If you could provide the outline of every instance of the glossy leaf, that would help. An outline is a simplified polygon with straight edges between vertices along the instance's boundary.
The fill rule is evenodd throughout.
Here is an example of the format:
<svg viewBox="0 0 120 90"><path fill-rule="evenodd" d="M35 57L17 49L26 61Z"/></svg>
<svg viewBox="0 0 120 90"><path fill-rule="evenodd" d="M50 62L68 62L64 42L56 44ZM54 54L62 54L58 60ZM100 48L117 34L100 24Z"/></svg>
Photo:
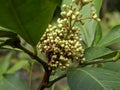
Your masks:
<svg viewBox="0 0 120 90"><path fill-rule="evenodd" d="M12 74L13 73L21 69L21 67L22 69L24 65L27 64L27 61L23 60L21 61L20 61L15 64L13 65L15 66L13 66L9 69L8 70L6 73Z"/></svg>
<svg viewBox="0 0 120 90"><path fill-rule="evenodd" d="M28 88L26 84L23 80L18 77L14 75L3 75L5 76L0 76L0 90L28 90Z"/></svg>
<svg viewBox="0 0 120 90"><path fill-rule="evenodd" d="M116 43L116 42L120 42L120 25L118 25L116 26L110 30L110 32L101 40L100 41L97 45L98 46L106 46Z"/></svg>
<svg viewBox="0 0 120 90"><path fill-rule="evenodd" d="M10 53L6 56L5 57L1 62L0 65L0 75L4 74L7 70L9 66L9 62L11 58L12 54L13 53Z"/></svg>
<svg viewBox="0 0 120 90"><path fill-rule="evenodd" d="M87 48L85 51L85 56L86 60L91 60L104 57L113 53L115 53L113 51L107 48L103 47L89 47L91 48ZM107 57L110 58L112 56Z"/></svg>
<svg viewBox="0 0 120 90"><path fill-rule="evenodd" d="M52 18L52 16L56 7L60 2L61 0L30 0L0 0L0 26L7 28L18 33L24 39L30 44L34 46L37 44L40 38L43 34L49 23Z"/></svg>
<svg viewBox="0 0 120 90"><path fill-rule="evenodd" d="M100 68L92 68L89 67L85 68L79 68L74 70L68 71L67 77L69 86L70 86L71 90L119 90L120 86L120 74L116 72Z"/></svg>

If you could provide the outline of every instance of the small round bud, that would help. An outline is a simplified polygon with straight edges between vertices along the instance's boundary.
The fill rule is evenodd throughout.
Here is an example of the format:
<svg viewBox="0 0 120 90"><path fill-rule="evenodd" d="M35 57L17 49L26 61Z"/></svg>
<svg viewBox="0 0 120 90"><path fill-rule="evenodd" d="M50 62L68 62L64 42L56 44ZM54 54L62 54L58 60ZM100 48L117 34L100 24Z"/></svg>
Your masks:
<svg viewBox="0 0 120 90"><path fill-rule="evenodd" d="M77 18L76 17L75 15L72 15L72 18L73 20Z"/></svg>
<svg viewBox="0 0 120 90"><path fill-rule="evenodd" d="M65 4L64 3L62 7L65 9L67 8L67 5Z"/></svg>
<svg viewBox="0 0 120 90"><path fill-rule="evenodd" d="M92 16L94 19L97 18L97 14L93 14L95 15Z"/></svg>
<svg viewBox="0 0 120 90"><path fill-rule="evenodd" d="M91 0L82 0L83 4L87 4L93 1Z"/></svg>
<svg viewBox="0 0 120 90"><path fill-rule="evenodd" d="M60 27L64 26L62 24L58 24L58 27L62 28Z"/></svg>
<svg viewBox="0 0 120 90"><path fill-rule="evenodd" d="M67 13L67 17L70 17L72 15L73 11L71 10Z"/></svg>
<svg viewBox="0 0 120 90"><path fill-rule="evenodd" d="M78 10L77 12L76 10L75 15L78 16L80 12Z"/></svg>
<svg viewBox="0 0 120 90"><path fill-rule="evenodd" d="M99 18L95 19L99 22L102 20Z"/></svg>
<svg viewBox="0 0 120 90"><path fill-rule="evenodd" d="M61 19L59 17L57 20L58 21L56 22L61 24Z"/></svg>
<svg viewBox="0 0 120 90"><path fill-rule="evenodd" d="M67 13L64 11L62 13L61 11L61 16L65 17Z"/></svg>

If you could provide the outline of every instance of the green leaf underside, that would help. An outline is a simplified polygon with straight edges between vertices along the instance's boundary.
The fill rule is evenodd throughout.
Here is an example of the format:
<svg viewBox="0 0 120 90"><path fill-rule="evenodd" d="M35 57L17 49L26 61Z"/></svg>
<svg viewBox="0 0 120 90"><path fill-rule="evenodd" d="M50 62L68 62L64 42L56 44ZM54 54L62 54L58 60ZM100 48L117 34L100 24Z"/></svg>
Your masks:
<svg viewBox="0 0 120 90"><path fill-rule="evenodd" d="M101 58L108 55L109 54L115 53L113 51L107 48L103 47L89 47L91 48L87 48L85 51L85 55L83 56L87 59L85 60L91 60L99 58Z"/></svg>
<svg viewBox="0 0 120 90"><path fill-rule="evenodd" d="M28 90L28 88L24 81L22 80L18 77L14 75L3 75L5 76L0 76L0 90Z"/></svg>
<svg viewBox="0 0 120 90"><path fill-rule="evenodd" d="M67 77L69 86L70 86L71 90L119 90L120 88L120 74L109 70L98 68L92 68L88 67L90 68L79 68L74 70L68 71Z"/></svg>
<svg viewBox="0 0 120 90"><path fill-rule="evenodd" d="M120 42L120 25L116 25L118 26L113 27L107 35L102 39L100 41L97 45L98 46L107 46L113 44L117 42Z"/></svg>
<svg viewBox="0 0 120 90"><path fill-rule="evenodd" d="M98 21L92 20L87 20L83 23L86 23L80 28L83 30L81 30L83 34L83 38L84 42L88 45L89 48L91 46L94 40L96 30L97 22ZM85 16L83 17L87 17L90 16L92 12L91 11L91 3L87 5L82 9L81 13ZM102 4L102 0L93 0L93 4L95 5L96 12L99 17L99 15L100 9Z"/></svg>
<svg viewBox="0 0 120 90"><path fill-rule="evenodd" d="M97 43L101 40L102 36L102 30L100 24L98 23L96 27L95 36L94 35L94 40L92 45L95 46L96 46Z"/></svg>
<svg viewBox="0 0 120 90"><path fill-rule="evenodd" d="M9 66L9 62L12 56L12 53L10 53L6 56L5 57L1 62L0 65L0 75L4 74L7 70Z"/></svg>
<svg viewBox="0 0 120 90"><path fill-rule="evenodd" d="M0 0L0 13L1 11L0 18L1 16L0 21L0 26L4 27L16 32L21 35L21 37L27 41L28 43L33 45L34 47L37 44L40 38L44 32L48 25L48 24L52 18L52 16L57 5L60 1L60 0L57 1L53 0Z"/></svg>

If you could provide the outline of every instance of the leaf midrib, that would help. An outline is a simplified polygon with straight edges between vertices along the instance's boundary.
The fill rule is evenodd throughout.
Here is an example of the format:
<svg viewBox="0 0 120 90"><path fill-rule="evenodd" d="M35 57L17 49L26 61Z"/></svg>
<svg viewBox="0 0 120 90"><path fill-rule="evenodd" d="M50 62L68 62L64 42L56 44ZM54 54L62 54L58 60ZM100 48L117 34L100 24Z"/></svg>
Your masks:
<svg viewBox="0 0 120 90"><path fill-rule="evenodd" d="M108 90L98 79L88 72L82 69L78 69L81 71L85 73L97 82L100 86L104 88L104 90Z"/></svg>
<svg viewBox="0 0 120 90"><path fill-rule="evenodd" d="M25 33L26 38L30 38L28 39L33 43L35 42L32 40L30 35L28 31L26 30L25 29L24 25L23 25L21 20L20 19L14 6L12 2L12 0L9 1L9 2L11 5L11 9L13 13L13 14L15 17L17 21L18 26L19 26L22 31L23 33L24 31L23 35Z"/></svg>

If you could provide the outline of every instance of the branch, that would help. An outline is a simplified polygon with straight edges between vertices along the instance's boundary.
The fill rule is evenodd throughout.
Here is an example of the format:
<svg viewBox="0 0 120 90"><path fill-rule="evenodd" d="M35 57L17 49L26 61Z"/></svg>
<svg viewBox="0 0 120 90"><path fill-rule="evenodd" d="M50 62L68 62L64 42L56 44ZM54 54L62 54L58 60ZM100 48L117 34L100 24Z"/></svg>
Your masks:
<svg viewBox="0 0 120 90"><path fill-rule="evenodd" d="M37 90L44 90L46 88L51 87L47 85L49 84L49 79L51 74L51 70L47 70L47 72L46 70L43 78Z"/></svg>
<svg viewBox="0 0 120 90"><path fill-rule="evenodd" d="M98 60L87 62L80 64L83 68L84 67L88 65L96 64L103 63L112 62L116 62L118 60L115 60L111 59L113 60L110 59L108 60Z"/></svg>
<svg viewBox="0 0 120 90"><path fill-rule="evenodd" d="M49 87L53 85L54 83L63 78L66 77L66 74L63 74L63 75L57 78L52 81L49 82Z"/></svg>
<svg viewBox="0 0 120 90"><path fill-rule="evenodd" d="M47 63L42 60L35 54L28 50L22 46L21 45L17 45L17 49L18 48L22 50L26 53L32 58L37 61L43 66L46 71L48 67Z"/></svg>

